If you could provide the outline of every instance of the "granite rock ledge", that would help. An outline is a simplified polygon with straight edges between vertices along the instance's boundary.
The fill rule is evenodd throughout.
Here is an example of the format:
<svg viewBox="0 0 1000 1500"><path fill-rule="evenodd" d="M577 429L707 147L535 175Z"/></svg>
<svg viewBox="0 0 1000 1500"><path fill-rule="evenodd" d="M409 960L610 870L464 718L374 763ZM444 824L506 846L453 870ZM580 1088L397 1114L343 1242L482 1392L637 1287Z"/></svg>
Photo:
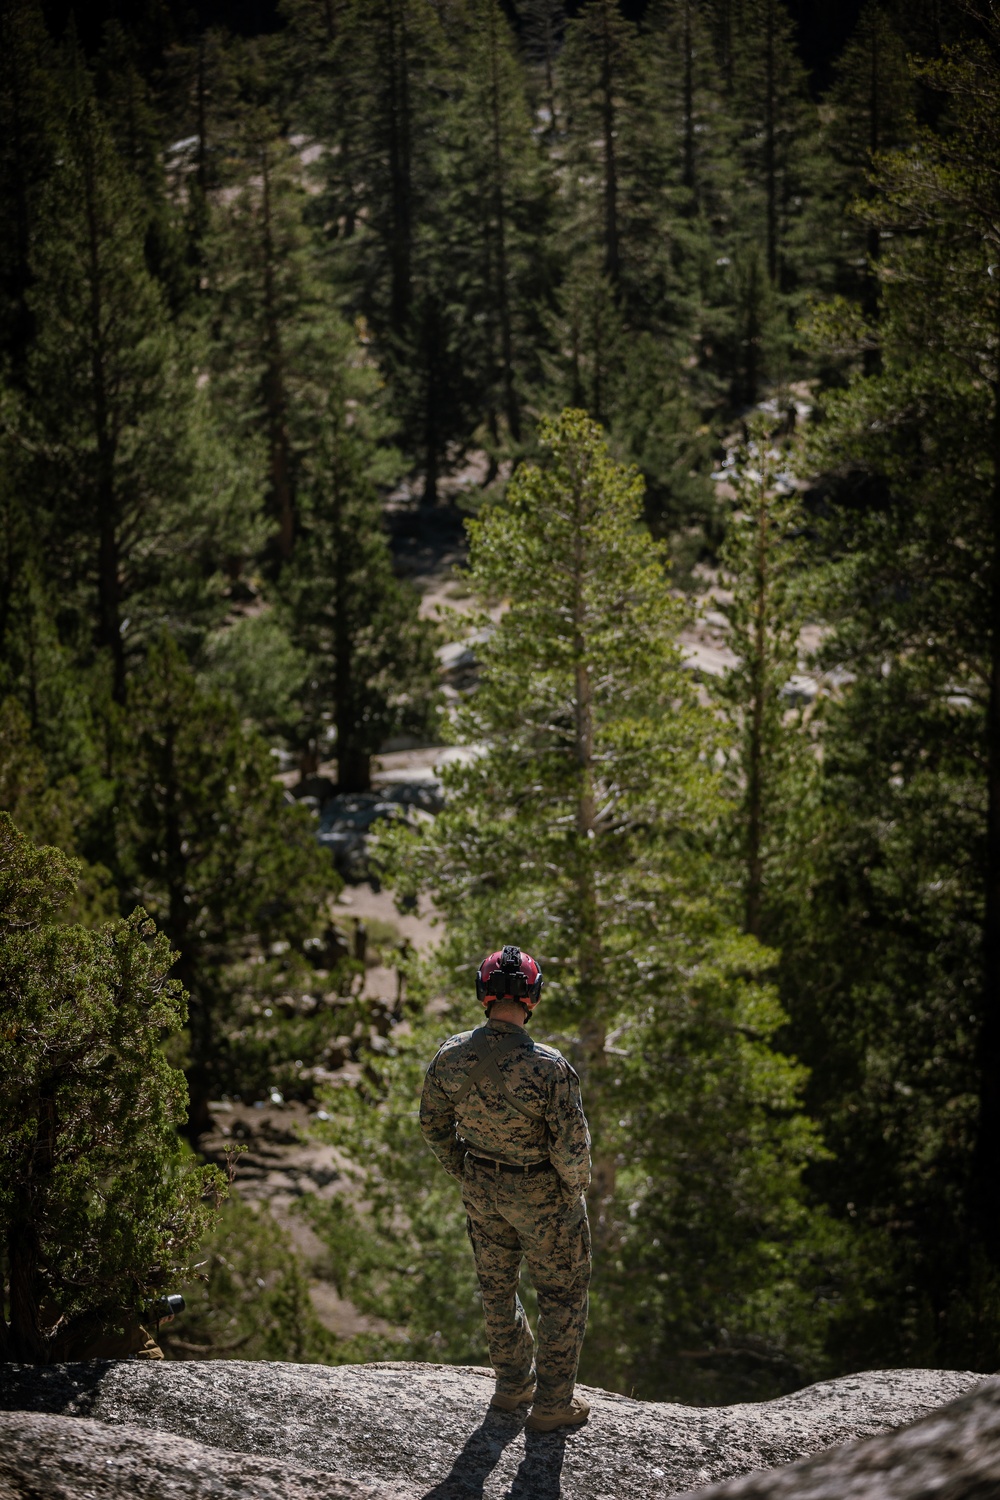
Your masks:
<svg viewBox="0 0 1000 1500"><path fill-rule="evenodd" d="M522 1418L488 1411L493 1373L483 1368L401 1363L330 1367L259 1362L94 1362L44 1367L0 1364L0 1500L107 1500L127 1496L150 1500L225 1500L236 1495L264 1500L471 1500L659 1500L743 1476L760 1485L760 1473L900 1428L959 1398L998 1415L983 1420L1000 1455L1000 1382L970 1396L986 1377L966 1371L877 1371L820 1383L775 1401L709 1409L645 1402L582 1387L593 1407L590 1423L572 1433L526 1434ZM721 1492L744 1500L771 1495L805 1500L812 1490L751 1488ZM836 1499L899 1500L907 1492L840 1488ZM963 1491L921 1491L955 1500ZM836 1492L816 1489L816 1500Z"/></svg>

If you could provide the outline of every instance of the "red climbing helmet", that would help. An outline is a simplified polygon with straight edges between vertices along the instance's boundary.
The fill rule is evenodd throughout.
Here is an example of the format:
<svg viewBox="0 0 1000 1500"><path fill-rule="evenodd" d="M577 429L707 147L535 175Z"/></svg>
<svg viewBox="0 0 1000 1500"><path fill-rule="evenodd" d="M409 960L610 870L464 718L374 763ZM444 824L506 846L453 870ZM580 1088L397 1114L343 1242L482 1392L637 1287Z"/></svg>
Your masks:
<svg viewBox="0 0 1000 1500"><path fill-rule="evenodd" d="M477 998L485 1008L497 1000L510 999L520 1002L529 1012L533 1010L540 996L543 980L541 968L531 956L523 952L515 945L509 945L492 953L482 963L477 973L476 982Z"/></svg>

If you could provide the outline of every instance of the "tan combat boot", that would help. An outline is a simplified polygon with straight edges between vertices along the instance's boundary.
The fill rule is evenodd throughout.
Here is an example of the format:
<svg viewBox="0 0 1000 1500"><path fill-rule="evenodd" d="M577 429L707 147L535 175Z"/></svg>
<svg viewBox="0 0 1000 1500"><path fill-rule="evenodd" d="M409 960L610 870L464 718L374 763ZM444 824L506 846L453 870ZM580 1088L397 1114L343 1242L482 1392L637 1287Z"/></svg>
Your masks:
<svg viewBox="0 0 1000 1500"><path fill-rule="evenodd" d="M532 1409L525 1422L526 1429L538 1432L549 1432L561 1427L571 1427L579 1425L586 1421L590 1412L590 1405L582 1398L574 1394L569 1406L554 1408L540 1407L536 1404Z"/></svg>
<svg viewBox="0 0 1000 1500"><path fill-rule="evenodd" d="M530 1404L533 1400L535 1392L535 1385L533 1380L520 1391L513 1393L502 1391L498 1388L494 1393L490 1401L490 1408L506 1412L515 1412L519 1406Z"/></svg>

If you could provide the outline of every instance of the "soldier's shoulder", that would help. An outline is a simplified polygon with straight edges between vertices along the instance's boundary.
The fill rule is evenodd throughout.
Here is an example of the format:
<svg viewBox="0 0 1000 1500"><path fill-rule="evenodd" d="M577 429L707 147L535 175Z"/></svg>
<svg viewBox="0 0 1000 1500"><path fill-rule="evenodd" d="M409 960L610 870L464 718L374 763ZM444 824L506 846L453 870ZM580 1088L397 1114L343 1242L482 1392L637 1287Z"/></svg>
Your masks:
<svg viewBox="0 0 1000 1500"><path fill-rule="evenodd" d="M474 1033L472 1029L454 1034L443 1041L440 1045L435 1056L435 1060L448 1057L459 1050L470 1041Z"/></svg>
<svg viewBox="0 0 1000 1500"><path fill-rule="evenodd" d="M533 1040L533 1056L539 1059L543 1065L549 1067L554 1071L565 1071L575 1076L575 1071L567 1060L557 1048L548 1044Z"/></svg>

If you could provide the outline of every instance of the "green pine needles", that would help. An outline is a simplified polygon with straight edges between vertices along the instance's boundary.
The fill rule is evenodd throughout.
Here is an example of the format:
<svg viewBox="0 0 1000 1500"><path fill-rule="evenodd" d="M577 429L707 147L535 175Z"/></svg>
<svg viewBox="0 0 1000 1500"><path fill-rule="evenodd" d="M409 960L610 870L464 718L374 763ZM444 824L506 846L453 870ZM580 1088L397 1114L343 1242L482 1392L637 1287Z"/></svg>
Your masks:
<svg viewBox="0 0 1000 1500"><path fill-rule="evenodd" d="M191 1272L192 1252L211 1222L227 1183L219 1168L191 1166L180 1154L176 1128L187 1112L184 1076L169 1064L160 1044L184 1023L186 1001L179 983L168 976L174 958L167 942L141 910L122 922L94 931L57 924L57 914L73 893L77 866L55 849L36 847L0 813L0 1118L0 1229L9 1290L9 1321L0 1317L0 1359L44 1360L51 1337L79 1312L103 1311L111 1325Z"/></svg>
<svg viewBox="0 0 1000 1500"><path fill-rule="evenodd" d="M764 977L773 958L727 918L729 899L709 858L712 832L725 807L716 768L725 729L700 700L677 643L684 610L669 589L662 550L641 523L642 481L611 459L601 429L582 412L569 410L541 427L547 461L518 469L503 500L470 525L470 583L500 617L481 651L481 685L459 714L458 736L477 753L448 774L448 805L425 836L393 834L383 848L401 886L429 890L448 927L434 970L470 1022L474 967L484 952L514 940L541 960L548 984L534 1025L559 1043L581 1071L596 1150L591 1206L600 1254L587 1363L588 1378L706 1400L734 1378L750 1393L777 1390L816 1368L844 1247L823 1214L811 1208L802 1185L802 1168L823 1154L815 1129L799 1111L804 1072L771 1045L785 1014ZM394 1194L423 1248L430 1232L415 1170ZM395 1061L381 1071L386 1131L406 1106L395 1090L405 1073ZM696 1366L682 1352L697 1345L706 1353Z"/></svg>

